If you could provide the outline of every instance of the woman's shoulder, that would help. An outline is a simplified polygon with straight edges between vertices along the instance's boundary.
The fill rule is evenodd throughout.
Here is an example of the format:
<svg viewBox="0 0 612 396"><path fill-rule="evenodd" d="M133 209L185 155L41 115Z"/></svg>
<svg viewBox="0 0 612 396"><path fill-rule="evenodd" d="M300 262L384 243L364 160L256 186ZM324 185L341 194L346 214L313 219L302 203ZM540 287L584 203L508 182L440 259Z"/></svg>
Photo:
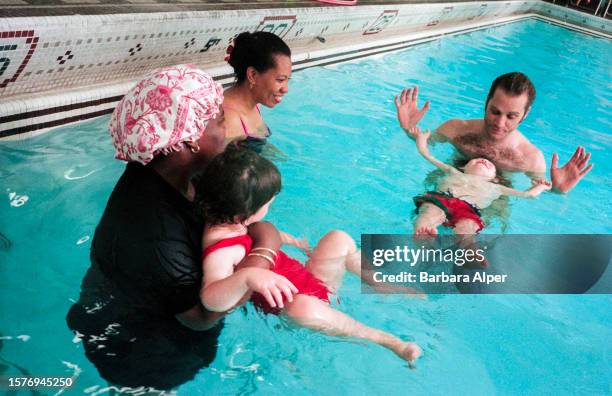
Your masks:
<svg viewBox="0 0 612 396"><path fill-rule="evenodd" d="M241 113L239 110L239 106L230 100L225 100L223 104L223 108L224 112L226 129L226 138L244 138L246 135L244 131L244 122L242 118Z"/></svg>
<svg viewBox="0 0 612 396"><path fill-rule="evenodd" d="M242 100L241 102L241 97L237 92L232 89L234 88L230 88L225 91L222 106L225 112L231 112L229 113L239 112L239 109L243 107Z"/></svg>

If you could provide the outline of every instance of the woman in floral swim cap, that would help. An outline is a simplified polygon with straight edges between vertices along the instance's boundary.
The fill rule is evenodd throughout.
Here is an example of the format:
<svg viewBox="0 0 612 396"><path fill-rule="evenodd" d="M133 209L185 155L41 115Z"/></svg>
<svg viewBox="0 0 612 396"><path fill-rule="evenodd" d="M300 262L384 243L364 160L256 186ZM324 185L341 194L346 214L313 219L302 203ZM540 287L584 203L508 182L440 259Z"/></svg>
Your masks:
<svg viewBox="0 0 612 396"><path fill-rule="evenodd" d="M222 87L203 71L189 65L179 65L154 71L142 80L120 101L111 117L109 126L117 158L128 163L112 193L94 235L91 248L91 265L83 280L80 298L71 308L67 318L69 327L81 338L87 356L96 366L102 377L113 384L132 387L150 387L161 390L171 389L189 380L203 367L207 366L216 356L217 339L222 326L219 322L220 315L206 311L200 303L199 294L202 281L202 272L200 259L203 222L193 209L194 188L192 180L225 145L225 128L222 108L223 94ZM248 231L262 248L279 249L280 241L277 231L268 223L260 223ZM240 265L268 266L265 260L252 256Z"/></svg>

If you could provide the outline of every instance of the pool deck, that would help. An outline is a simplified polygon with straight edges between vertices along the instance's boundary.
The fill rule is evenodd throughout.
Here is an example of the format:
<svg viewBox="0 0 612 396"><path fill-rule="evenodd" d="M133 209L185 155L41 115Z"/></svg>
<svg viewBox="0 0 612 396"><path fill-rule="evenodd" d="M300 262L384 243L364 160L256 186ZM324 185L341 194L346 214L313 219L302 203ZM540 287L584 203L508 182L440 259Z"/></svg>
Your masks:
<svg viewBox="0 0 612 396"><path fill-rule="evenodd" d="M329 7L329 4L312 0L251 0L247 1L233 0L172 0L168 1L160 0L0 0L0 18L50 16L75 15L93 15L164 12L224 10L246 9L279 8L314 7ZM388 0L384 1L370 0L359 0L357 5L379 5L465 2L467 0ZM578 7L572 4L571 0L544 0L547 2L563 6L589 14L593 14L598 3L597 0L586 6ZM612 20L612 11L604 17ZM605 7L597 14L603 17ZM492 1L506 1L504 0L488 0Z"/></svg>
<svg viewBox="0 0 612 396"><path fill-rule="evenodd" d="M310 0L281 1L275 0L252 0L248 1L230 0L174 0L170 1L154 0L0 0L0 17L24 17L47 16L76 15L90 15L165 12L198 11L273 8L316 7L343 7ZM407 4L465 2L465 0L392 0L383 1L371 0L359 0L357 5L362 5ZM503 0L487 0L491 1L505 1Z"/></svg>

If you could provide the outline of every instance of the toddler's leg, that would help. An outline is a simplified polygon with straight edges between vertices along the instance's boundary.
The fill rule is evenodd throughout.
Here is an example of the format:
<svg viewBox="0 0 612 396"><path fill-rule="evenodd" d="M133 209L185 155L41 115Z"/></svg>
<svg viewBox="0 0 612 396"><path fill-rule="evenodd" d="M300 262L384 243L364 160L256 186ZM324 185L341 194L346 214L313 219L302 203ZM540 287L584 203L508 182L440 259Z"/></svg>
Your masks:
<svg viewBox="0 0 612 396"><path fill-rule="evenodd" d="M373 267L366 265L362 272L361 251L357 249L355 242L348 234L342 231L332 230L321 239L311 255L306 265L307 270L320 280L324 282L330 291L337 292L341 284L345 270L354 273L367 283L377 291L383 293L398 293L417 294L421 295L411 288L382 283L373 282Z"/></svg>
<svg viewBox="0 0 612 396"><path fill-rule="evenodd" d="M446 215L444 211L435 205L427 202L425 202L420 206L418 214L414 224L415 235L420 236L427 236L434 237L438 235L437 227L446 221Z"/></svg>
<svg viewBox="0 0 612 396"><path fill-rule="evenodd" d="M475 244L474 235L479 231L479 225L475 221L468 219L462 219L457 222L453 228L455 234L457 235L458 239L457 241L458 245L464 248L469 248Z"/></svg>
<svg viewBox="0 0 612 396"><path fill-rule="evenodd" d="M313 250L306 264L306 269L316 277L325 283L330 290L334 292L339 288L346 269L356 274L360 274L360 254L353 239L345 232L338 230L332 230L324 236Z"/></svg>
<svg viewBox="0 0 612 396"><path fill-rule="evenodd" d="M458 221L455 225L453 229L455 234L460 235L472 236L476 234L479 229L479 225L474 221L470 219L463 219Z"/></svg>
<svg viewBox="0 0 612 396"><path fill-rule="evenodd" d="M453 229L458 238L457 244L465 249L469 249L476 250L481 249L473 237L478 233L480 226L474 221L470 219L463 219L456 223ZM489 265L486 259L481 262L472 262L466 263L465 268L485 268Z"/></svg>
<svg viewBox="0 0 612 396"><path fill-rule="evenodd" d="M396 337L383 331L366 326L347 315L331 307L326 303L312 296L297 294L292 302L287 305L283 312L286 314L299 325L333 336L348 337L354 337L374 342L391 350L402 359L412 362L421 355L421 350L417 344L403 341Z"/></svg>

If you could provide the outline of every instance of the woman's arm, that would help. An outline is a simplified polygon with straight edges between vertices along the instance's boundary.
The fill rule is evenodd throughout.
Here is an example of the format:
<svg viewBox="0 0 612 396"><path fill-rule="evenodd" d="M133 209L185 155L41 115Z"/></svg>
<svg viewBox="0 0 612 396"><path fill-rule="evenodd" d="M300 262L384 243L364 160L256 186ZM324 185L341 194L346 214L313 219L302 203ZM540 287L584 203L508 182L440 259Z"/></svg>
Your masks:
<svg viewBox="0 0 612 396"><path fill-rule="evenodd" d="M253 241L252 249L263 248L272 250L276 252L280 249L281 243L281 238L277 229L270 222L259 222L249 225L248 232ZM249 267L255 267L269 269L271 265L270 261L258 256L245 256L236 267L236 270ZM259 253L265 254L263 250ZM271 254L269 254L270 258L273 258Z"/></svg>
<svg viewBox="0 0 612 396"><path fill-rule="evenodd" d="M203 331L211 329L221 318L225 316L226 312L215 312L209 311L200 303L199 303L186 311L175 315L176 319L183 325L195 331Z"/></svg>
<svg viewBox="0 0 612 396"><path fill-rule="evenodd" d="M196 331L204 331L213 327L227 312L214 312L206 308L201 302L186 311L185 311L174 316L180 323L189 328ZM265 222L260 222L249 226L249 232L254 242L254 247L265 247L277 251L281 245L279 233L272 224ZM243 258L236 267L236 271L243 268L252 267L256 267L268 269L271 266L269 261L259 256L248 256ZM243 305L250 297L250 290L247 290L240 298L238 302L228 308L230 309L237 305Z"/></svg>
<svg viewBox="0 0 612 396"><path fill-rule="evenodd" d="M203 268L204 273L203 286L200 295L203 306L207 309L214 312L224 312L236 306L247 292L252 290L261 293L272 307L283 308L283 293L288 301L292 301L292 294L297 292L295 286L284 277L266 269L252 267L246 268L233 272L234 264L239 261L244 254L244 248L240 246L233 246L213 251L204 259Z"/></svg>

